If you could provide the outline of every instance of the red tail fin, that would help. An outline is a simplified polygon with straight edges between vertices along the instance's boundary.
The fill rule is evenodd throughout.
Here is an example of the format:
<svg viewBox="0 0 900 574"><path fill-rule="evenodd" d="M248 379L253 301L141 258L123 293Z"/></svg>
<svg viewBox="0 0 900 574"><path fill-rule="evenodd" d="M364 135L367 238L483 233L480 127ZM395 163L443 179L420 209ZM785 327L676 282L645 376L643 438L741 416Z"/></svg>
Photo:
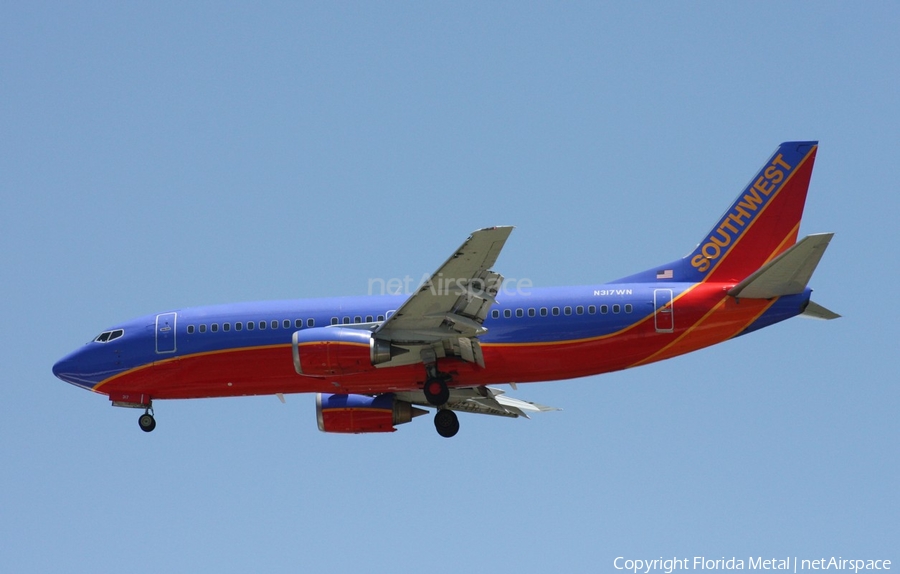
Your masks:
<svg viewBox="0 0 900 574"><path fill-rule="evenodd" d="M739 282L794 244L797 238L817 149L817 141L782 143L694 251L685 258L682 270L688 280L705 281Z"/></svg>

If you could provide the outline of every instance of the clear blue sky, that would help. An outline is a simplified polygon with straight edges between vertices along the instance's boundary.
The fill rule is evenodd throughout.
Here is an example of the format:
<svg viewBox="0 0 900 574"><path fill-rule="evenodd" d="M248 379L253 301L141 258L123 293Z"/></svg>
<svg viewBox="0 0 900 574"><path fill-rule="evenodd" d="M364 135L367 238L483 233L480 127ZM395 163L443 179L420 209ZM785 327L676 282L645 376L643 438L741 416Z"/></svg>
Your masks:
<svg viewBox="0 0 900 574"><path fill-rule="evenodd" d="M894 3L330 3L3 3L0 21L0 288L5 327L0 410L0 572L364 572L427 571L613 572L613 558L789 556L891 559L900 567L898 320L892 290L900 281L897 254L900 10ZM544 286L610 281L688 253L781 140L817 138L821 143L801 234L832 231L837 234L813 280L815 300L845 316L831 323L796 319L698 353L631 371L571 381L520 386L513 396L564 408L528 421L461 415L462 430L452 441L439 438L426 418L383 436L334 436L317 432L312 395L158 403L156 432L141 433L136 414L52 378L52 363L117 321L177 307L235 301L364 294L370 278L418 277L435 269L472 229L501 223L517 226L495 268Z"/></svg>

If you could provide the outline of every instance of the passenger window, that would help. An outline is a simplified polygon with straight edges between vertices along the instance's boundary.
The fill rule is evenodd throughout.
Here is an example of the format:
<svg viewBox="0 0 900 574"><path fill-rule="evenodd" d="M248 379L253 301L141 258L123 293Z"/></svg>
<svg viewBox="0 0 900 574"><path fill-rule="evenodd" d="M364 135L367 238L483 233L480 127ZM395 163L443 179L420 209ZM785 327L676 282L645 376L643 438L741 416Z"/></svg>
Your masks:
<svg viewBox="0 0 900 574"><path fill-rule="evenodd" d="M377 321L381 322L385 320L385 316L383 315L378 315L377 320Z"/></svg>
<svg viewBox="0 0 900 574"><path fill-rule="evenodd" d="M613 313L617 313L616 314L620 312L620 305L618 304L614 304L612 308L613 309Z"/></svg>
<svg viewBox="0 0 900 574"><path fill-rule="evenodd" d="M332 317L331 320L331 325L338 325L339 323L339 319L336 317Z"/></svg>
<svg viewBox="0 0 900 574"><path fill-rule="evenodd" d="M591 304L588 308L588 313L592 315L596 313L596 306L592 305Z"/></svg>
<svg viewBox="0 0 900 574"><path fill-rule="evenodd" d="M544 317L548 316L548 310L546 307L542 307L540 310L540 314L543 318Z"/></svg>
<svg viewBox="0 0 900 574"><path fill-rule="evenodd" d="M214 324L211 324L210 328L212 332L217 332L218 330L218 324L212 323Z"/></svg>
<svg viewBox="0 0 900 574"><path fill-rule="evenodd" d="M512 313L510 309L505 309L504 312L504 317L506 318L510 318L512 315Z"/></svg>
<svg viewBox="0 0 900 574"><path fill-rule="evenodd" d="M567 316L572 314L572 309L570 306L566 306L564 309L564 314L567 315Z"/></svg>
<svg viewBox="0 0 900 574"><path fill-rule="evenodd" d="M500 317L500 313L499 310L495 309L491 311L491 314L492 318L496 319Z"/></svg>
<svg viewBox="0 0 900 574"><path fill-rule="evenodd" d="M189 334L193 334L195 329L193 325L189 325L187 328L187 333Z"/></svg>
<svg viewBox="0 0 900 574"><path fill-rule="evenodd" d="M632 304L626 304L624 308L625 312L628 313L632 313L633 309L633 308Z"/></svg>
<svg viewBox="0 0 900 574"><path fill-rule="evenodd" d="M224 323L223 326L223 330L227 332L230 331L230 323Z"/></svg>
<svg viewBox="0 0 900 574"><path fill-rule="evenodd" d="M307 326L311 328L315 326L315 321L313 318L309 318L308 320L307 318Z"/></svg>
<svg viewBox="0 0 900 574"><path fill-rule="evenodd" d="M291 321L287 319L283 320L283 328L288 329L290 329L291 325Z"/></svg>
<svg viewBox="0 0 900 574"><path fill-rule="evenodd" d="M576 313L577 315L581 315L584 314L584 307L582 306L577 306L576 309Z"/></svg>
<svg viewBox="0 0 900 574"><path fill-rule="evenodd" d="M343 324L350 324L351 321L349 316L345 316L344 318L343 316Z"/></svg>
<svg viewBox="0 0 900 574"><path fill-rule="evenodd" d="M524 317L524 311L522 308L518 308L517 310L516 308L516 316L517 318L521 318Z"/></svg>
<svg viewBox="0 0 900 574"><path fill-rule="evenodd" d="M602 305L601 304L600 309L601 314L607 314L608 312L608 306L606 305Z"/></svg>
<svg viewBox="0 0 900 574"><path fill-rule="evenodd" d="M295 328L297 329L301 329L303 326L303 324L302 319L296 319L294 323Z"/></svg>
<svg viewBox="0 0 900 574"><path fill-rule="evenodd" d="M533 308L529 308L528 311L528 316L531 317L535 317L536 313L535 309Z"/></svg>
<svg viewBox="0 0 900 574"><path fill-rule="evenodd" d="M258 324L259 329L261 330L265 330L267 326L266 323L266 321L259 321Z"/></svg>
<svg viewBox="0 0 900 574"><path fill-rule="evenodd" d="M552 315L555 316L559 316L560 314L560 308L558 307L553 307L552 310Z"/></svg>
<svg viewBox="0 0 900 574"><path fill-rule="evenodd" d="M354 319L354 323L356 323L357 324L362 323L362 317L360 316L355 316Z"/></svg>
<svg viewBox="0 0 900 574"><path fill-rule="evenodd" d="M367 315L365 321L367 323L371 323L374 321L373 316L369 315Z"/></svg>
<svg viewBox="0 0 900 574"><path fill-rule="evenodd" d="M199 332L201 333L205 333L206 331L206 326L205 324L201 324L199 327Z"/></svg>
<svg viewBox="0 0 900 574"><path fill-rule="evenodd" d="M242 322L236 322L235 325L235 330L237 331L241 331L243 327L243 326Z"/></svg>
<svg viewBox="0 0 900 574"><path fill-rule="evenodd" d="M247 324L247 329L249 330L253 330L255 325L253 321L248 321Z"/></svg>

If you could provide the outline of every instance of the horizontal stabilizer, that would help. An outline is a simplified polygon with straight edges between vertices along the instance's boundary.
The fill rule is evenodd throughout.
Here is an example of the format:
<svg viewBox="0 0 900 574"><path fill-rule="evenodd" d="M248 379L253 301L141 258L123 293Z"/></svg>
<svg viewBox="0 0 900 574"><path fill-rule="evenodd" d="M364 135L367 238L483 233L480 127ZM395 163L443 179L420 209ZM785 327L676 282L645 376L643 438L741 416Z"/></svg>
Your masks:
<svg viewBox="0 0 900 574"><path fill-rule="evenodd" d="M806 287L834 233L809 235L766 264L730 290L728 294L736 298L765 299L802 293Z"/></svg>
<svg viewBox="0 0 900 574"><path fill-rule="evenodd" d="M801 315L804 316L818 319L829 320L839 318L842 316L812 301L809 301L809 304Z"/></svg>

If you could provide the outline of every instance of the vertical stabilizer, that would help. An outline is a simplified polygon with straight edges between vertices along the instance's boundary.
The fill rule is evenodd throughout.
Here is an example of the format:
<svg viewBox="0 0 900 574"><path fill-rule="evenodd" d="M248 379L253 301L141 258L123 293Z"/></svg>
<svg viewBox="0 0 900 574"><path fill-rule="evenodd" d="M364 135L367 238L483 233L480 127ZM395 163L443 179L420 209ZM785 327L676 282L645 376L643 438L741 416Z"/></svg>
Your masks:
<svg viewBox="0 0 900 574"><path fill-rule="evenodd" d="M682 269L687 281L741 281L796 243L817 148L817 141L783 142L752 179L738 197L691 254L686 257Z"/></svg>
<svg viewBox="0 0 900 574"><path fill-rule="evenodd" d="M697 283L707 281L739 283L796 243L817 149L817 141L795 141L782 143L762 166L726 211L690 254L683 258L615 281L619 283L652 281Z"/></svg>

